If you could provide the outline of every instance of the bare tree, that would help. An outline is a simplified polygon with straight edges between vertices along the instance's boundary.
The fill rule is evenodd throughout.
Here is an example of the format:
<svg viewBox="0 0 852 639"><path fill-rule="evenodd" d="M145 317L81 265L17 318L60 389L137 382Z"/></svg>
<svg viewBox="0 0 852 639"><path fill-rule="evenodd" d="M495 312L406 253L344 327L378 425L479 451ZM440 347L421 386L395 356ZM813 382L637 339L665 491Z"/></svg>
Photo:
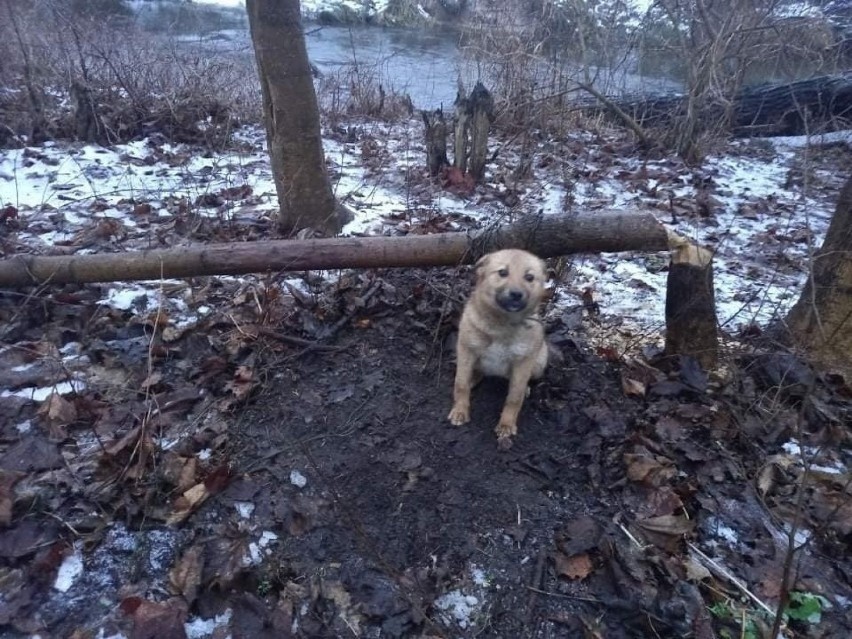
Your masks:
<svg viewBox="0 0 852 639"><path fill-rule="evenodd" d="M247 0L247 12L261 86L268 145L280 208L279 226L288 233L307 226L331 234L339 232L345 219L345 210L336 203L331 187L324 159L321 136L318 106L300 18L300 0Z"/></svg>
<svg viewBox="0 0 852 639"><path fill-rule="evenodd" d="M788 314L787 325L792 337L819 362L831 366L837 366L852 372L852 175L843 187L823 245L815 254L811 274L798 301Z"/></svg>

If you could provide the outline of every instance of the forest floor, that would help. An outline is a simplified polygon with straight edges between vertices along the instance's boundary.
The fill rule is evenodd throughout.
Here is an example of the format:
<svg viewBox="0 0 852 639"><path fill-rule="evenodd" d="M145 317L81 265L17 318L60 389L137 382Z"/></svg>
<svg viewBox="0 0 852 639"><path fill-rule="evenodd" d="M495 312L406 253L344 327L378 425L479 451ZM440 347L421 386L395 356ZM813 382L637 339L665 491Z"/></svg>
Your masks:
<svg viewBox="0 0 852 639"><path fill-rule="evenodd" d="M347 233L431 233L475 227L485 221L581 208L648 207L670 226L716 249L716 285L725 346L724 366L707 374L691 360L665 361L658 357L667 260L659 255L590 256L551 264L555 281L544 315L549 337L566 358L532 389L513 450L498 452L493 432L506 384L488 379L475 391L471 425L449 426L454 327L470 284L469 268L284 274L56 287L0 293L0 636L17 637L750 637L766 636L785 584L795 593L787 611L785 637L840 637L852 634L852 504L850 486L852 387L842 376L816 373L795 357L762 341L761 329L794 301L806 273L808 252L821 241L851 149L843 136L816 146L797 139L734 144L696 170L667 157L642 158L615 134L579 132L558 142L537 141L529 178L513 178L520 156L506 143L481 187L425 179L417 123L361 123L329 130L326 144L339 196L357 211ZM92 252L271 237L274 195L258 130L248 129L228 153L212 154L151 139L108 149L55 144L0 153L3 254Z"/></svg>

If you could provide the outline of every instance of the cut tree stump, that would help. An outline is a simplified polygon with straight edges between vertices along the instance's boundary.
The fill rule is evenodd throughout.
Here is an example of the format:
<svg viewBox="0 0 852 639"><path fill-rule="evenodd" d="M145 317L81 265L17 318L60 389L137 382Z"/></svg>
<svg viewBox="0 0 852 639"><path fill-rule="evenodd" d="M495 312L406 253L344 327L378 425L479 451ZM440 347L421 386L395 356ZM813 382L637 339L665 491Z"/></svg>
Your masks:
<svg viewBox="0 0 852 639"><path fill-rule="evenodd" d="M469 102L460 89L457 95L455 103L455 113L453 135L453 167L459 170L462 175L466 173L469 153L469 144L468 140L469 134L470 117Z"/></svg>
<svg viewBox="0 0 852 639"><path fill-rule="evenodd" d="M471 116L470 127L470 143L469 172L475 181L479 182L483 177L488 154L488 139L491 122L494 118L494 103L491 95L481 82L477 82L468 101Z"/></svg>
<svg viewBox="0 0 852 639"><path fill-rule="evenodd" d="M671 261L668 275L665 314L666 324L665 351L666 355L686 355L695 357L706 370L714 367L718 359L718 338L712 265L712 252L673 234L670 238L671 250Z"/></svg>
<svg viewBox="0 0 852 639"><path fill-rule="evenodd" d="M354 268L449 266L473 262L485 253L502 248L523 248L543 257L580 253L636 251L663 251L669 248L667 231L650 212L610 210L584 214L532 215L504 227L494 226L480 231L388 237L362 237L296 240L283 240L184 246L167 249L100 254L61 256L19 255L0 261L0 288L47 284L142 280L217 275Z"/></svg>
<svg viewBox="0 0 852 639"><path fill-rule="evenodd" d="M488 155L488 137L491 124L494 118L494 105L492 96L481 82L477 82L469 97L465 97L460 89L455 102L455 115L453 149L454 157L452 166L464 174L468 174L477 182L482 179Z"/></svg>
<svg viewBox="0 0 852 639"><path fill-rule="evenodd" d="M422 110L421 114L425 127L425 136L427 159L427 165L431 176L437 176L444 167L448 166L447 149L446 145L447 135L447 125L441 108L431 112Z"/></svg>

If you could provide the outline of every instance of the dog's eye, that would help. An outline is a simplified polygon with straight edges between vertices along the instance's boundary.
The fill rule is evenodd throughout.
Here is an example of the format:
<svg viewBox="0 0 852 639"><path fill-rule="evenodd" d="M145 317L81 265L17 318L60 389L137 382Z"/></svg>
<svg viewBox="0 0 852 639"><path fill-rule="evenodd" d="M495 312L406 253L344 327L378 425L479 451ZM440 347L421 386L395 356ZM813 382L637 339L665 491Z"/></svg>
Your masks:
<svg viewBox="0 0 852 639"><path fill-rule="evenodd" d="M535 280L535 276L531 273L527 273L525 276L525 280L529 282L533 282Z"/></svg>
<svg viewBox="0 0 852 639"><path fill-rule="evenodd" d="M504 268L503 268L498 271L499 276L503 278L504 278L508 277L509 273L508 269Z"/></svg>

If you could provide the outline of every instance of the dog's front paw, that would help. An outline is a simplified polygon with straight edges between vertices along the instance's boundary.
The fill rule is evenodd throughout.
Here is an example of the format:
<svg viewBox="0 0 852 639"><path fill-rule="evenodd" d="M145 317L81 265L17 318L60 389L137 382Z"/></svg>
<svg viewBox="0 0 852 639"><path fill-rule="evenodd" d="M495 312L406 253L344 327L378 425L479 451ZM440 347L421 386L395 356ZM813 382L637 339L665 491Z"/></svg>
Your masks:
<svg viewBox="0 0 852 639"><path fill-rule="evenodd" d="M511 449L513 445L513 441L512 436L508 435L503 436L498 436L497 443L499 450L504 451Z"/></svg>
<svg viewBox="0 0 852 639"><path fill-rule="evenodd" d="M453 407L448 416L448 419L453 425L458 426L468 423L470 420L470 411L469 406L465 406L456 404Z"/></svg>
<svg viewBox="0 0 852 639"><path fill-rule="evenodd" d="M517 428L516 424L512 424L500 422L495 430L498 442L498 447L502 450L507 450L511 448L513 444L512 438L517 434Z"/></svg>

